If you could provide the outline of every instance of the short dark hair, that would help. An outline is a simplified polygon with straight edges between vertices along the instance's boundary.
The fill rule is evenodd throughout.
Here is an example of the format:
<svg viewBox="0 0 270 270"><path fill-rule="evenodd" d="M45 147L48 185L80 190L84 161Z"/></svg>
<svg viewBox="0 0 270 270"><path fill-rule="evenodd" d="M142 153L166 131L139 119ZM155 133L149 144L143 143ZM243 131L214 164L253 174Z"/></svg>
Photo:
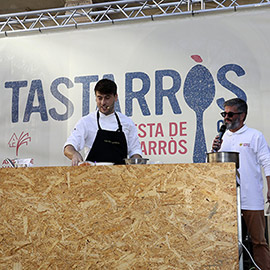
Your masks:
<svg viewBox="0 0 270 270"><path fill-rule="evenodd" d="M97 90L99 92L102 94L111 94L116 95L117 93L117 86L115 82L111 80L107 79L102 79L96 83L94 90L96 94Z"/></svg>
<svg viewBox="0 0 270 270"><path fill-rule="evenodd" d="M236 106L239 113L240 112L245 113L245 116L244 121L246 118L248 110L248 106L246 102L243 100L239 98L232 98L234 99L230 99L224 102L224 109L226 105L227 106Z"/></svg>

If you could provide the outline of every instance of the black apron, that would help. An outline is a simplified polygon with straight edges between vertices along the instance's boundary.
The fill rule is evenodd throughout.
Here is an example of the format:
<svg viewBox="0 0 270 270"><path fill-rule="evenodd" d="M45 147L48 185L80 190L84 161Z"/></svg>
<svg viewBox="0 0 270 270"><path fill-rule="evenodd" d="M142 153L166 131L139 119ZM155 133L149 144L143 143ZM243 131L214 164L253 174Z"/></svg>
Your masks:
<svg viewBox="0 0 270 270"><path fill-rule="evenodd" d="M98 129L96 137L91 149L86 159L87 161L98 162L111 162L117 164L125 164L124 159L127 158L127 143L125 135L122 130L122 126L119 119L118 115L115 113L116 118L118 123L118 129L115 131L105 130L101 129L99 121L100 115L98 110L97 113L97 119Z"/></svg>

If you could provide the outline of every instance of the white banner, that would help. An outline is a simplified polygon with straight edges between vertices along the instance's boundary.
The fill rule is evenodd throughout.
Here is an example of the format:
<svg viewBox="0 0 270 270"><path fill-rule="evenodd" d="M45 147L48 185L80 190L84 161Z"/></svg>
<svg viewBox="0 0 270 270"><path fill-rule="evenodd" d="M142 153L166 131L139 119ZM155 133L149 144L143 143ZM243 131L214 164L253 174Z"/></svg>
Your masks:
<svg viewBox="0 0 270 270"><path fill-rule="evenodd" d="M48 166L69 165L70 161L63 156L63 145L77 121L84 115L95 109L94 86L99 79L106 77L114 79L118 86L119 100L117 109L131 117L138 127L138 131L144 154L152 162L175 163L205 162L205 152L210 150L212 141L222 120L220 115L224 99L239 97L247 100L249 107L247 125L262 131L270 143L270 131L268 105L270 99L269 82L269 65L270 23L269 8L264 9L201 15L190 17L177 17L152 21L117 23L113 25L65 31L56 31L8 37L0 39L1 57L0 89L1 97L1 118L0 153L1 161L5 158L33 158L34 166Z"/></svg>

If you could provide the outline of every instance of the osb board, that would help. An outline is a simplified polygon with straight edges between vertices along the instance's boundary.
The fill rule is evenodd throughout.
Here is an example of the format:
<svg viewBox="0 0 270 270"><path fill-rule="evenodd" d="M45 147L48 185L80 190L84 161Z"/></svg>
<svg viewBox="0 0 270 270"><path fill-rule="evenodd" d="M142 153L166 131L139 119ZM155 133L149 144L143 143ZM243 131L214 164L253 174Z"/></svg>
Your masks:
<svg viewBox="0 0 270 270"><path fill-rule="evenodd" d="M237 216L235 177L235 168L233 163L211 163L205 164L120 165L115 166L77 167L14 168L0 169L0 269L22 270L55 269L63 270L76 269L184 269L204 270L229 269L238 269Z"/></svg>

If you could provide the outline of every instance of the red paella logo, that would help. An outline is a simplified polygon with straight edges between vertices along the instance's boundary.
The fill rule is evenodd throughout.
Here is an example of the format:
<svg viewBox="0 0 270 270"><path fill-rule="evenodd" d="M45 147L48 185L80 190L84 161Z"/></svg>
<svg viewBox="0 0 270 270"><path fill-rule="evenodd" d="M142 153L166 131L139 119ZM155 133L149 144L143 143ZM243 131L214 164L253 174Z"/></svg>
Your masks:
<svg viewBox="0 0 270 270"><path fill-rule="evenodd" d="M23 131L18 138L14 132L10 139L8 143L9 147L12 148L16 148L16 156L18 156L18 152L20 147L25 144L26 145L28 145L29 142L31 142L31 136L30 138L29 133L25 133Z"/></svg>

